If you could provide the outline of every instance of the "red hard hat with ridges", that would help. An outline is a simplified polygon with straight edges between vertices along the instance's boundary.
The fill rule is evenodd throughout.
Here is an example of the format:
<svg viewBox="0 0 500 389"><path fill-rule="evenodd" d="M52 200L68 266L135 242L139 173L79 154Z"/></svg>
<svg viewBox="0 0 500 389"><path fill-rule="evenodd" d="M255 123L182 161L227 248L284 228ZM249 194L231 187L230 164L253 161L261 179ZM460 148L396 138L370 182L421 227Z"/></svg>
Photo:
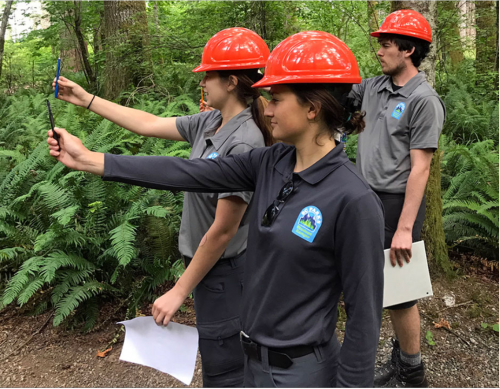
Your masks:
<svg viewBox="0 0 500 389"><path fill-rule="evenodd" d="M349 48L341 40L329 33L318 31L308 31L295 34L282 41L272 52L266 65L264 77L252 87L264 87L278 84L297 83L361 83L358 65L355 57Z"/></svg>
<svg viewBox="0 0 500 389"><path fill-rule="evenodd" d="M371 33L370 36L379 37L381 33L391 34L395 34L409 36L424 40L432 43L432 33L430 25L426 19L418 12L411 10L400 10L392 13L386 17L379 30Z"/></svg>
<svg viewBox="0 0 500 389"><path fill-rule="evenodd" d="M223 30L214 35L207 43L203 51L201 64L192 71L199 72L215 70L255 69L264 67L270 54L268 46L262 38L257 34L249 29L236 27Z"/></svg>

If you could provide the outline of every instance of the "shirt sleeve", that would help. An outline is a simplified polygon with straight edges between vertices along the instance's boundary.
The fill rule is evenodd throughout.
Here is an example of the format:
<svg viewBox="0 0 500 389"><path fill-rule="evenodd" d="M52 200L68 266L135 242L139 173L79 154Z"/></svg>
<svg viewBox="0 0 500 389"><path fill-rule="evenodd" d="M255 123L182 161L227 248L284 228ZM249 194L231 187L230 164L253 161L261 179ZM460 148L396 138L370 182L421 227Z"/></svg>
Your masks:
<svg viewBox="0 0 500 389"><path fill-rule="evenodd" d="M224 193L220 193L218 196L218 199L226 198L228 197L235 196L239 197L248 204L250 203L253 193L254 192L228 192ZM228 153L228 155L235 155L244 153L249 151L253 149L254 147L245 143L241 143L234 146Z"/></svg>
<svg viewBox="0 0 500 389"><path fill-rule="evenodd" d="M436 149L438 148L439 137L443 127L445 116L445 112L443 104L438 96L426 96L418 101L412 110L412 116L410 120L410 149L425 149L429 148Z"/></svg>
<svg viewBox="0 0 500 389"><path fill-rule="evenodd" d="M105 154L103 181L114 181L156 189L195 192L216 193L250 191L254 191L258 172L263 157L268 149L264 148L258 148L243 154L231 155L222 158L185 160L180 158L159 156L130 156Z"/></svg>
<svg viewBox="0 0 500 389"><path fill-rule="evenodd" d="M371 191L348 203L339 218L336 230L335 257L340 259L339 265L347 318L344 341L341 348L337 376L337 387L373 387L375 359L379 338L381 322L383 299L383 281L384 255L383 251L384 229L384 218L381 202L375 194Z"/></svg>
<svg viewBox="0 0 500 389"><path fill-rule="evenodd" d="M176 125L177 129L181 136L193 146L195 142L197 137L201 134L200 129L209 130L211 126L215 126L215 121L219 111L213 110L214 111L204 112L192 115L179 117L176 118Z"/></svg>
<svg viewBox="0 0 500 389"><path fill-rule="evenodd" d="M349 98L351 98L353 102L354 107L357 107L358 110L362 109L361 108L365 90L368 80L362 80L361 84L353 84L351 91L349 94Z"/></svg>

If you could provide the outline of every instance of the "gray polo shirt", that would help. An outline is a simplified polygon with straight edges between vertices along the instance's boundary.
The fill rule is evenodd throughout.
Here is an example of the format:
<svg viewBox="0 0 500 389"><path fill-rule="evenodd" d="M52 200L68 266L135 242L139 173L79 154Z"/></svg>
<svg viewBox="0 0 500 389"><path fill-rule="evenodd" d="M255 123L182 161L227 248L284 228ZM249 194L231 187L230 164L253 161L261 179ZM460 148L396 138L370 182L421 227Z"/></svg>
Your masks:
<svg viewBox="0 0 500 389"><path fill-rule="evenodd" d="M232 154L239 154L264 145L263 135L253 120L249 107L234 117L215 134L222 121L221 111L216 110L178 118L176 120L177 129L183 138L191 144L192 150L189 159L206 158L213 159ZM252 196L252 192L202 193L192 193L186 192L184 198L182 218L179 236L179 250L182 255L193 257L202 238L214 222L218 200L230 196L237 196L241 198L248 204ZM222 257L233 257L246 249L248 232L248 222L245 214L236 234L231 240Z"/></svg>
<svg viewBox="0 0 500 389"><path fill-rule="evenodd" d="M363 80L361 84L353 86L351 94L361 106L361 110L366 112L365 120L366 124L365 130L359 135L356 165L373 190L380 192L395 193L405 193L407 181L411 170L410 149L437 149L439 138L445 119L445 107L435 90L427 83L424 72L420 72L397 91L393 91L391 77L385 75Z"/></svg>
<svg viewBox="0 0 500 389"><path fill-rule="evenodd" d="M105 155L104 180L117 181L159 189L205 192L255 191L249 209L250 224L241 311L242 329L255 341L268 347L288 347L302 345L316 346L330 341L334 335L338 315L337 306L342 291L347 314L346 332L338 359L337 382L338 387L369 387L373 385L375 358L381 324L384 262L383 251L384 223L381 202L339 146L306 170L295 174L296 151L293 146L277 144L271 147L257 148L245 153L212 160L204 159L185 160L171 157ZM272 204L283 185L292 179L295 189L280 207L279 214L271 226L261 226L261 220L268 206Z"/></svg>

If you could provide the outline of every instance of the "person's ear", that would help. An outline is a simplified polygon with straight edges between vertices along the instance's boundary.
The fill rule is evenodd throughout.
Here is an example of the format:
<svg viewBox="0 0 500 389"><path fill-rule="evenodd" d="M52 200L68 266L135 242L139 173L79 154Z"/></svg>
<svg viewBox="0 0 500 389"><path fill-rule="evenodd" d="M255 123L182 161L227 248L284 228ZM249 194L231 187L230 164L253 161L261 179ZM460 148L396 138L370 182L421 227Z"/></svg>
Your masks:
<svg viewBox="0 0 500 389"><path fill-rule="evenodd" d="M406 50L404 56L406 57L404 58L409 58L415 51L415 47L411 47L413 48L410 50Z"/></svg>
<svg viewBox="0 0 500 389"><path fill-rule="evenodd" d="M228 84L227 91L229 92L233 91L236 87L238 83L238 79L236 76L232 75L231 74L228 78Z"/></svg>
<svg viewBox="0 0 500 389"><path fill-rule="evenodd" d="M314 121L319 117L319 113L321 109L321 103L317 102L315 103L310 103L308 107L307 116L308 120L310 121Z"/></svg>

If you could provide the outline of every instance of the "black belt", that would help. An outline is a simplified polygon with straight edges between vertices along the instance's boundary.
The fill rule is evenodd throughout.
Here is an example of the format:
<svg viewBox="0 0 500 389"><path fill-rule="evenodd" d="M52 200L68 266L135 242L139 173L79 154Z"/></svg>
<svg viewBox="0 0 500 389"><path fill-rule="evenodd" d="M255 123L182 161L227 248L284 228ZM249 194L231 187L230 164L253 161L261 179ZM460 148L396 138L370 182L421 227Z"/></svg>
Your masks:
<svg viewBox="0 0 500 389"><path fill-rule="evenodd" d="M275 349L268 348L268 355L269 365L286 369L290 367L293 363L293 359L313 353L315 349L311 346L294 346L296 347L291 347ZM250 339L247 335L240 331L240 339L244 353L250 358L260 361L262 361L261 352L261 346Z"/></svg>
<svg viewBox="0 0 500 389"><path fill-rule="evenodd" d="M232 257L227 257L221 258L217 261L221 262L231 260L235 260L241 257L246 251L246 249L240 253ZM192 257L188 257L181 254L181 258L183 261L186 267L188 266L192 259Z"/></svg>

